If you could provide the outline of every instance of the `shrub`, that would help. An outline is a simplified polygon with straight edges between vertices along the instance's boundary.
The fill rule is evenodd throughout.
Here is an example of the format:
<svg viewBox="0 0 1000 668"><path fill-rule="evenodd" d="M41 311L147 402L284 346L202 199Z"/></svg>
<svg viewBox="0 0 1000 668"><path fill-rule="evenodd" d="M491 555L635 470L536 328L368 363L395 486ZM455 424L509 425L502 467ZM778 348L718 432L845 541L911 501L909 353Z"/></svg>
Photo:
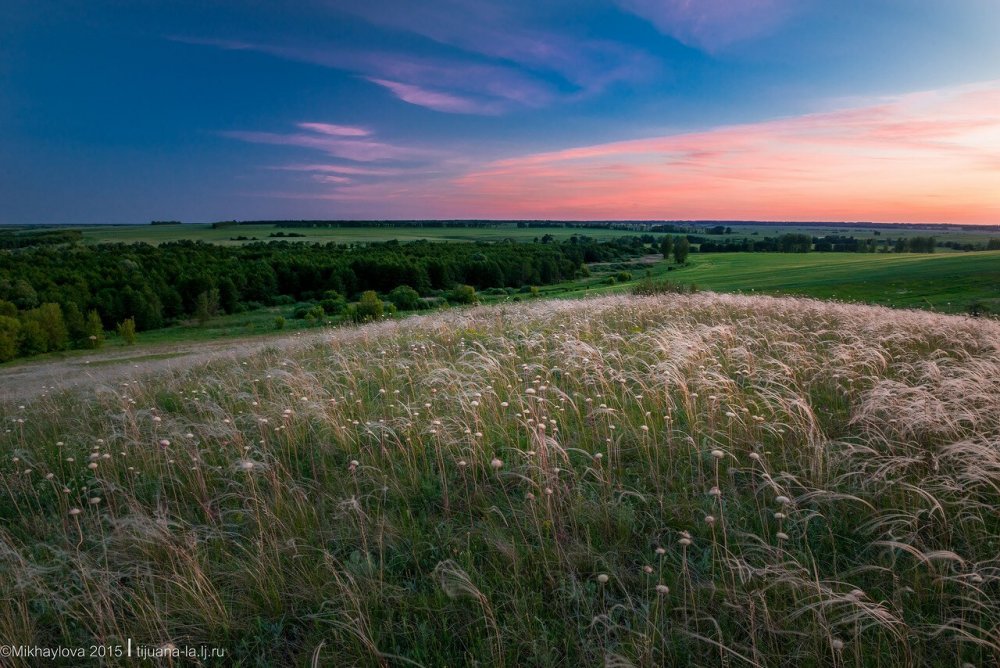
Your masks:
<svg viewBox="0 0 1000 668"><path fill-rule="evenodd" d="M280 315L275 317L274 322L274 328L277 330L283 330L286 324L286 319Z"/></svg>
<svg viewBox="0 0 1000 668"><path fill-rule="evenodd" d="M400 285L392 290L388 295L388 300L400 310L413 310L418 308L420 301L420 295L416 290L406 285Z"/></svg>
<svg viewBox="0 0 1000 668"><path fill-rule="evenodd" d="M0 362L4 362L14 358L18 353L18 341L21 324L17 319L4 315L0 315Z"/></svg>
<svg viewBox="0 0 1000 668"><path fill-rule="evenodd" d="M478 298L475 289L469 285L458 285L449 293L448 298L449 302L460 304L472 304L477 302Z"/></svg>
<svg viewBox="0 0 1000 668"><path fill-rule="evenodd" d="M88 314L85 326L85 340L87 347L94 349L100 348L103 344L104 340L104 333L103 324L97 310L91 310Z"/></svg>
<svg viewBox="0 0 1000 668"><path fill-rule="evenodd" d="M362 294L358 303L352 305L350 315L352 320L356 322L366 322L378 319L382 317L384 313L384 305L375 291L367 291Z"/></svg>
<svg viewBox="0 0 1000 668"><path fill-rule="evenodd" d="M134 318L130 317L117 325L116 330L118 334L124 341L128 345L133 345L137 342L136 326Z"/></svg>

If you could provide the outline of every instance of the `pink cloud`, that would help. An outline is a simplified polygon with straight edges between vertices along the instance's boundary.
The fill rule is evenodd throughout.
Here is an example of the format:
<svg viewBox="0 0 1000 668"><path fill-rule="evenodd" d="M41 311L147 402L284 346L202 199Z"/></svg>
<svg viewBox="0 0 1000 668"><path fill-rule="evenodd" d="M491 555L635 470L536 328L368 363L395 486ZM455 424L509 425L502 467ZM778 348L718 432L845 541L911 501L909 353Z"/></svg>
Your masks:
<svg viewBox="0 0 1000 668"><path fill-rule="evenodd" d="M802 2L791 0L616 0L620 7L649 21L661 32L689 45L713 52L733 44L766 35L782 24Z"/></svg>
<svg viewBox="0 0 1000 668"><path fill-rule="evenodd" d="M375 140L367 136L358 136L359 128L312 123L301 123L296 126L313 132L282 133L249 131L228 131L220 133L227 137L250 143L292 146L317 150L334 157L360 162L366 162L390 160L408 160L429 159L442 156L439 151L409 146L403 146Z"/></svg>
<svg viewBox="0 0 1000 668"><path fill-rule="evenodd" d="M368 136L372 133L364 128L324 123L308 122L297 123L298 128L323 134L335 136L358 137Z"/></svg>
<svg viewBox="0 0 1000 668"><path fill-rule="evenodd" d="M478 101L452 94L427 89L416 85L376 78L369 78L368 80L391 91L396 97L408 103L445 113L488 114L498 113L500 109L497 105Z"/></svg>
<svg viewBox="0 0 1000 668"><path fill-rule="evenodd" d="M359 167L344 165L316 164L305 164L299 163L273 167L273 169L288 171L328 173L362 176L394 176L402 174L403 170L392 168L377 168Z"/></svg>
<svg viewBox="0 0 1000 668"><path fill-rule="evenodd" d="M996 223L1000 217L1000 117L996 113L1000 81L983 85L904 96L881 105L683 134L568 149L495 161L455 179L442 194L454 215L563 218L711 218L857 220Z"/></svg>

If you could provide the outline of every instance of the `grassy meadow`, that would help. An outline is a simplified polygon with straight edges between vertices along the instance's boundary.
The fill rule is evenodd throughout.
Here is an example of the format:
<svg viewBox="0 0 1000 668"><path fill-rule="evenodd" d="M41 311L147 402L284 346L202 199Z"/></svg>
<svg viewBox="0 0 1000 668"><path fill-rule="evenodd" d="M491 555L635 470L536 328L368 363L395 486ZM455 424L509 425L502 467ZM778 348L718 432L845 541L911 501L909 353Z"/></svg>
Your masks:
<svg viewBox="0 0 1000 668"><path fill-rule="evenodd" d="M82 646L90 643L209 644L227 649L226 665L755 666L986 666L1000 662L1000 325L990 320L789 298L700 293L649 297L618 295L461 309L335 331L315 345L276 343L262 353L181 371L135 377L0 407L3 422L0 503L0 636L9 644Z"/></svg>

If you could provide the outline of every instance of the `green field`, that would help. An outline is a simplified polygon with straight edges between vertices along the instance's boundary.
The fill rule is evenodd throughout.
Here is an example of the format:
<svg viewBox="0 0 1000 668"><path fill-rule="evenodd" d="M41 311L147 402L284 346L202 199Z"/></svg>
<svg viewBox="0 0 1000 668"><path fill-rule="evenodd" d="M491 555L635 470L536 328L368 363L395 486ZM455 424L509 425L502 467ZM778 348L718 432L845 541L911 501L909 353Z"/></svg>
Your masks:
<svg viewBox="0 0 1000 668"><path fill-rule="evenodd" d="M575 297L588 293L628 291L649 272L652 277L711 291L791 295L956 313L966 313L971 302L980 302L993 313L1000 311L1000 252L987 252L922 255L908 254L860 254L816 253L802 254L744 253L692 254L686 267L677 267L665 262L609 266L594 272L592 278L540 288L543 295ZM634 275L631 282L608 285L607 276L617 271L622 266Z"/></svg>

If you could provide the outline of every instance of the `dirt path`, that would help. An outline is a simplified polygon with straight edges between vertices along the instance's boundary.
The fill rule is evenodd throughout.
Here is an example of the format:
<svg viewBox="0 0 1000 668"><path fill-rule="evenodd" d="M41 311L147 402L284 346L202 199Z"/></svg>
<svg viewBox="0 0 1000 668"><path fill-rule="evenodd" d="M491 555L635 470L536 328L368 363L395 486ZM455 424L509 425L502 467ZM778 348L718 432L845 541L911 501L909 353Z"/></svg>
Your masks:
<svg viewBox="0 0 1000 668"><path fill-rule="evenodd" d="M306 345L329 336L329 332L320 331L296 335L272 336L177 344L154 344L132 348L97 351L91 354L77 355L63 359L27 362L0 369L0 401L27 401L47 390L57 391L87 385L98 385L112 383L167 370L185 369L203 363L223 358L242 358L269 347Z"/></svg>

